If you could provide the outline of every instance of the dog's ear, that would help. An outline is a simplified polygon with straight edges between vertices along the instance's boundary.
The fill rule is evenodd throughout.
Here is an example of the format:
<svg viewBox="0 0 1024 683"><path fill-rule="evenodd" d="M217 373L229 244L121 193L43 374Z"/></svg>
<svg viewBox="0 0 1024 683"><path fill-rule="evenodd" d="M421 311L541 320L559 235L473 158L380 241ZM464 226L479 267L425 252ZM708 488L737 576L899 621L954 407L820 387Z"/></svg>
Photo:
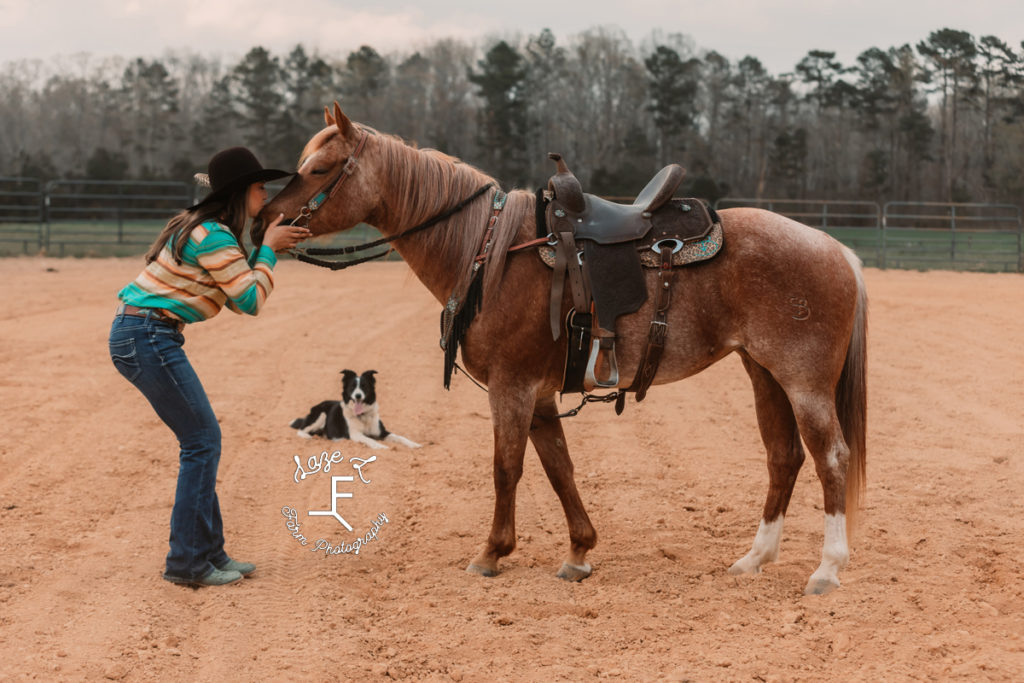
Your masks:
<svg viewBox="0 0 1024 683"><path fill-rule="evenodd" d="M373 370L368 370L363 373L364 377L365 376L373 377L379 371Z"/></svg>
<svg viewBox="0 0 1024 683"><path fill-rule="evenodd" d="M357 373L349 369L345 369L340 372L343 376L343 381L357 376Z"/></svg>

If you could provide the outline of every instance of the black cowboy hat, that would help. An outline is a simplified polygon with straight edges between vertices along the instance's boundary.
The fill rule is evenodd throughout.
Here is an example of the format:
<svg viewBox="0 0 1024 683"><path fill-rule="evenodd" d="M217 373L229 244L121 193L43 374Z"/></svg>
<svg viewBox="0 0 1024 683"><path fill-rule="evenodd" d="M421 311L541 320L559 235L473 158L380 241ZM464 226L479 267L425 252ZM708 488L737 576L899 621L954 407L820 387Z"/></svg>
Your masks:
<svg viewBox="0 0 1024 683"><path fill-rule="evenodd" d="M250 150L244 147L233 147L219 152L212 157L208 165L208 174L199 173L194 176L198 183L211 188L210 192L191 209L208 202L229 197L234 192L255 183L273 180L293 175L292 172L275 169L265 169Z"/></svg>

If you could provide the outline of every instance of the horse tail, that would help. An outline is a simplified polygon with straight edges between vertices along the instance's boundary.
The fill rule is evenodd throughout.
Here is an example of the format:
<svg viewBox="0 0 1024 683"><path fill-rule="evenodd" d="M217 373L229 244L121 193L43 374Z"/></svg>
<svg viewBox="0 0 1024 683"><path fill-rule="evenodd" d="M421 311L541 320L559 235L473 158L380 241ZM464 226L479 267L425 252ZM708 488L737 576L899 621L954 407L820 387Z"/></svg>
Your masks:
<svg viewBox="0 0 1024 683"><path fill-rule="evenodd" d="M857 285L857 297L854 323L844 365L836 389L836 408L842 431L850 453L846 484L846 513L848 537L857 528L866 485L866 426L867 398L866 374L867 358L867 294L861 269L861 262L851 250L844 248L845 255L853 270Z"/></svg>

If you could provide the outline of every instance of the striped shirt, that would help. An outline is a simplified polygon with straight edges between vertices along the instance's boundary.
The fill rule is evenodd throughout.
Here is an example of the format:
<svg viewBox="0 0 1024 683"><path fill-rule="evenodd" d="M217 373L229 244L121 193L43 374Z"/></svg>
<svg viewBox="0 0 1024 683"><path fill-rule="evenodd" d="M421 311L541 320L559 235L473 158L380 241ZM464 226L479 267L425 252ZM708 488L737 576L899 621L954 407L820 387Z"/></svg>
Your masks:
<svg viewBox="0 0 1024 683"><path fill-rule="evenodd" d="M273 288L273 269L278 261L271 248L262 245L246 259L236 239L227 227L210 220L194 228L183 250L181 265L175 261L169 240L156 259L145 268L135 280L120 291L117 296L124 303L140 307L160 309L188 323L212 318L225 306L237 313L257 315Z"/></svg>

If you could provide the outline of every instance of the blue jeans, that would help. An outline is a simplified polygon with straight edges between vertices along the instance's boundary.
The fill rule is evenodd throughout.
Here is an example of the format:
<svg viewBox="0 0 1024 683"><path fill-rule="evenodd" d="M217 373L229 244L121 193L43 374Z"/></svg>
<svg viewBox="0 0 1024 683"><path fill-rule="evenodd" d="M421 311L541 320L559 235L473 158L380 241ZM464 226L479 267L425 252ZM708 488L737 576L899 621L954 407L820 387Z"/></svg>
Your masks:
<svg viewBox="0 0 1024 683"><path fill-rule="evenodd" d="M230 559L224 551L223 526L215 488L221 445L220 428L201 383L183 351L184 337L173 325L154 318L117 314L112 324L109 341L110 356L118 371L146 397L158 415L177 437L180 445L180 461L175 500L171 516L169 544L170 550L166 559L166 575L191 580L201 579Z"/></svg>

